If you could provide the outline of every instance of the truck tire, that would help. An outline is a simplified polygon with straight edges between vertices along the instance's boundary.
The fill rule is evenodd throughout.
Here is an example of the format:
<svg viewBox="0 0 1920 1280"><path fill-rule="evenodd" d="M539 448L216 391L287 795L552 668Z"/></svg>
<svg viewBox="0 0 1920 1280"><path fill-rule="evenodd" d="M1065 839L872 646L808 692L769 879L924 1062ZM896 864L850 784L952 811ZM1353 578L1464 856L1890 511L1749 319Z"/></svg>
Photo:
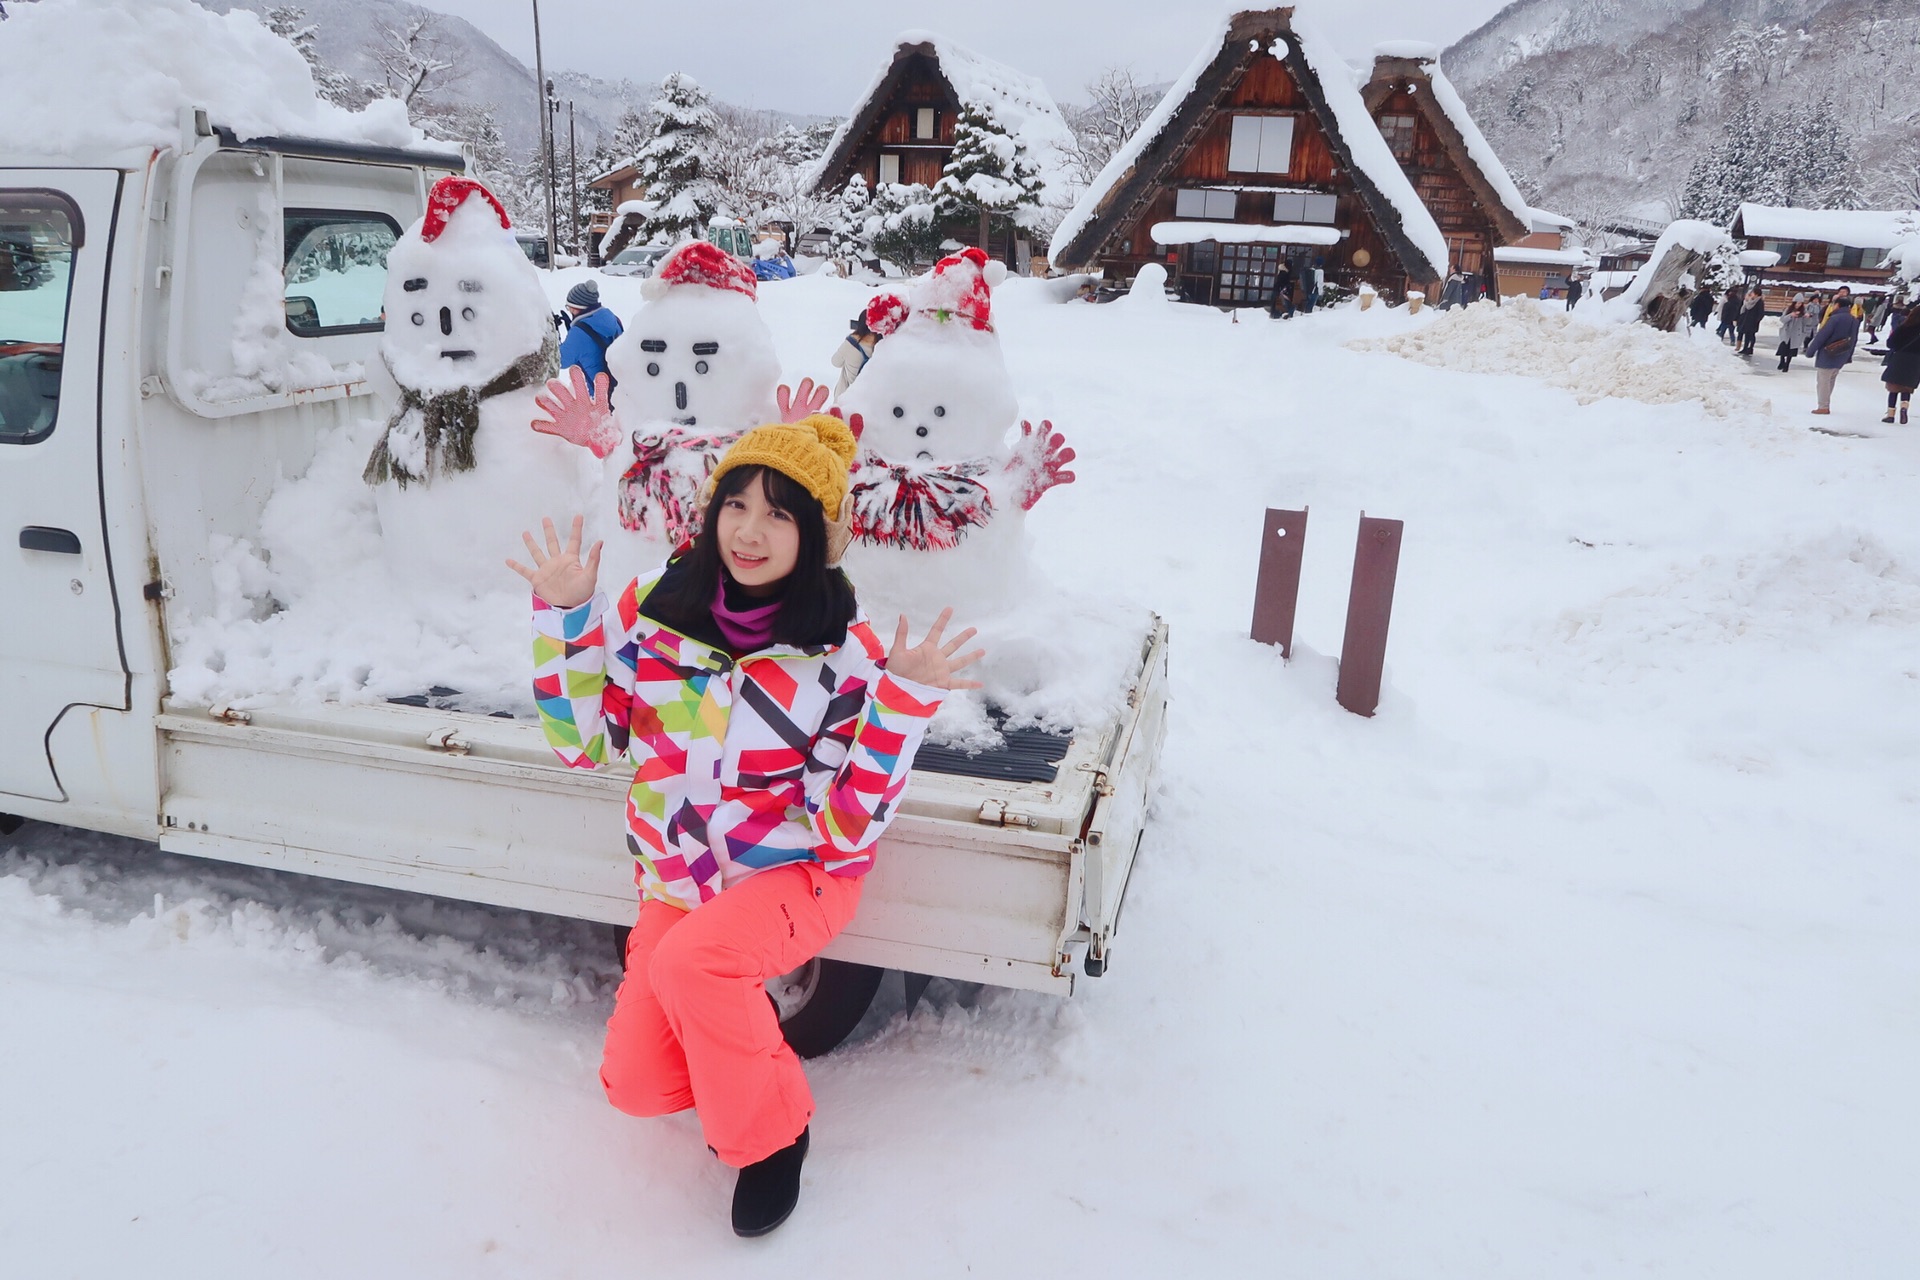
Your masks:
<svg viewBox="0 0 1920 1280"><path fill-rule="evenodd" d="M837 1047L857 1026L869 1008L885 971L879 968L818 957L790 973L768 980L767 988L788 1045L802 1058L818 1058Z"/></svg>
<svg viewBox="0 0 1920 1280"><path fill-rule="evenodd" d="M874 967L818 958L789 973L768 980L766 986L787 1042L801 1058L819 1058L841 1044L863 1018L872 1001L885 971ZM624 967L630 929L620 927L614 935L620 964Z"/></svg>

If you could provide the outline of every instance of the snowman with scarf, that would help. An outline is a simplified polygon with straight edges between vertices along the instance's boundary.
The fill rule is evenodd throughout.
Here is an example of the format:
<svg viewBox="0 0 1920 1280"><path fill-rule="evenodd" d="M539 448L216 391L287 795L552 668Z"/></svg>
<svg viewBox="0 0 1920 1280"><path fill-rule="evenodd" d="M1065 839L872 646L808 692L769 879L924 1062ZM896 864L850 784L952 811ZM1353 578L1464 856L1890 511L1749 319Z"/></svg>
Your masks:
<svg viewBox="0 0 1920 1280"><path fill-rule="evenodd" d="M602 461L603 477L588 517L606 539L610 575L622 581L658 564L671 549L697 532L702 488L727 448L747 430L767 422L796 420L821 408L827 393L804 380L796 396L778 385L780 368L771 333L757 307L758 280L749 266L710 243L692 239L673 249L641 287L647 304L624 322L623 334L608 347L607 362L613 381L612 399L602 378L589 390L579 369L571 370L570 382L555 381L538 400L548 417L533 423L534 429L582 446Z"/></svg>
<svg viewBox="0 0 1920 1280"><path fill-rule="evenodd" d="M381 357L399 396L362 473L372 493L390 567L402 581L417 573L437 582L488 583L523 529L550 512L580 509L594 476L579 452L529 430L537 395L558 368L557 339L537 270L519 248L502 205L482 184L450 174L432 187L426 213L389 250Z"/></svg>
<svg viewBox="0 0 1920 1280"><path fill-rule="evenodd" d="M1007 270L976 247L940 261L906 298L882 293L868 305L867 324L883 336L873 356L833 411L846 419L862 446L851 489L852 540L846 564L863 592L886 610L904 610L911 616L952 603L977 616L1015 607L1028 580L1024 516L1052 486L1073 482L1073 451L1047 421L1036 427L1018 417L1018 404L992 322L991 291Z"/></svg>

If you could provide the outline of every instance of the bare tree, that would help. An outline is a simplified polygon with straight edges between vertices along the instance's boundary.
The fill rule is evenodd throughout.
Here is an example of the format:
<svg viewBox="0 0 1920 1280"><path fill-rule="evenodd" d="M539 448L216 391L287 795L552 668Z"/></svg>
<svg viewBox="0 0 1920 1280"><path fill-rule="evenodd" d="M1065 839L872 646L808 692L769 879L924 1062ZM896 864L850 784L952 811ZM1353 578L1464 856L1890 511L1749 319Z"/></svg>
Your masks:
<svg viewBox="0 0 1920 1280"><path fill-rule="evenodd" d="M368 55L383 74L386 96L397 98L408 106L410 115L419 96L447 89L464 79L466 73L449 58L437 14L423 13L398 25L376 23L374 45Z"/></svg>
<svg viewBox="0 0 1920 1280"><path fill-rule="evenodd" d="M1072 162L1073 173L1082 185L1088 185L1152 113L1160 97L1141 85L1131 67L1108 67L1086 86L1087 104L1069 108L1066 114L1077 143Z"/></svg>

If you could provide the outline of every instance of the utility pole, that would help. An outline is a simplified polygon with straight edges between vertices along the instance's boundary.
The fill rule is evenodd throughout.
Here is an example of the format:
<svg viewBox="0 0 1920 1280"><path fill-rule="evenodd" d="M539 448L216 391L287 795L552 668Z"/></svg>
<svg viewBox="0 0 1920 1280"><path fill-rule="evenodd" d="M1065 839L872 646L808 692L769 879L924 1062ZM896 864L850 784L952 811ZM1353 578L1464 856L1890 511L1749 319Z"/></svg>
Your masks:
<svg viewBox="0 0 1920 1280"><path fill-rule="evenodd" d="M584 263L586 258L584 247L580 242L581 230L579 211L579 189L577 169L577 136L575 118L575 106L573 100L568 100L569 126L571 217L569 241L572 253Z"/></svg>
<svg viewBox="0 0 1920 1280"><path fill-rule="evenodd" d="M548 270L554 269L557 250L557 225L552 165L553 144L551 123L546 100L550 91L545 74L540 29L538 0L531 0L533 16L536 59L536 94L539 99L538 116L540 123L542 168L545 174L545 195L546 199Z"/></svg>

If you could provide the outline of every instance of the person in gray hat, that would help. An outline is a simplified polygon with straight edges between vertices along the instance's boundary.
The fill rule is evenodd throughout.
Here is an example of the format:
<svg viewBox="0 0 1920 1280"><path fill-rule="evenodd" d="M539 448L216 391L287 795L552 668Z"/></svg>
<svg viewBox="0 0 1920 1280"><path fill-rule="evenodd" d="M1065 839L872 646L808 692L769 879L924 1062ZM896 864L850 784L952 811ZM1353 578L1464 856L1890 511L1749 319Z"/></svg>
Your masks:
<svg viewBox="0 0 1920 1280"><path fill-rule="evenodd" d="M576 366L581 369L590 392L598 374L608 374L610 399L615 381L607 368L606 349L623 331L622 323L612 311L601 304L597 283L589 278L573 286L566 295L566 309L571 323L560 348L561 368Z"/></svg>

